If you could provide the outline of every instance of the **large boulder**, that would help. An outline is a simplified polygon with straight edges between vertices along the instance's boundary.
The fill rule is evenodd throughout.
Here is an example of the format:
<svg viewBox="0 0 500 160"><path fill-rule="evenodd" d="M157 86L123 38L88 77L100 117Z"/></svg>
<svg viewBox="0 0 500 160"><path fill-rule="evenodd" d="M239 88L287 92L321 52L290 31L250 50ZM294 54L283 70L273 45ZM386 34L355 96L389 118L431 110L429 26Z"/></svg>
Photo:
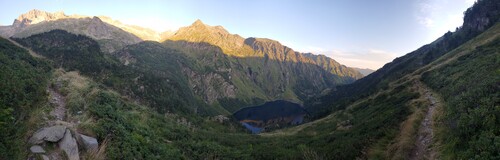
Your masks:
<svg viewBox="0 0 500 160"><path fill-rule="evenodd" d="M44 142L45 141L54 142L58 142L64 135L67 127L58 125L59 126L46 127L39 130L30 138L29 143L34 144L40 144Z"/></svg>
<svg viewBox="0 0 500 160"><path fill-rule="evenodd" d="M68 129L67 128L63 138L62 139L59 143L59 148L61 148L66 154L69 160L79 160L79 152L77 143L75 139L72 135L71 131Z"/></svg>
<svg viewBox="0 0 500 160"><path fill-rule="evenodd" d="M97 151L98 147L98 142L96 138L91 137L81 134L77 134L79 135L78 137L80 144L82 144L86 150L87 151Z"/></svg>
<svg viewBox="0 0 500 160"><path fill-rule="evenodd" d="M37 154L38 153L45 153L45 151L42 147L38 145L33 145L35 146L30 147L30 151L33 153Z"/></svg>

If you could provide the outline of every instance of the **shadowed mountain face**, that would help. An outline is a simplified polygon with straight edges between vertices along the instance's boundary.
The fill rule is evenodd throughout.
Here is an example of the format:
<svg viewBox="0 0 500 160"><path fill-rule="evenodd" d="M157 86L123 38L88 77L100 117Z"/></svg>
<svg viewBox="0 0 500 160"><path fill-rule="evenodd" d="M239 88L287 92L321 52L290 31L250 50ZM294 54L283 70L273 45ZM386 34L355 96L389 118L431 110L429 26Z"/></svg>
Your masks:
<svg viewBox="0 0 500 160"><path fill-rule="evenodd" d="M304 116L308 113L298 104L281 100L276 100L278 101L267 102L264 104L257 106L243 108L234 113L233 116L248 129L252 131L252 133L258 133L262 131L265 127L277 125L296 125L302 123Z"/></svg>

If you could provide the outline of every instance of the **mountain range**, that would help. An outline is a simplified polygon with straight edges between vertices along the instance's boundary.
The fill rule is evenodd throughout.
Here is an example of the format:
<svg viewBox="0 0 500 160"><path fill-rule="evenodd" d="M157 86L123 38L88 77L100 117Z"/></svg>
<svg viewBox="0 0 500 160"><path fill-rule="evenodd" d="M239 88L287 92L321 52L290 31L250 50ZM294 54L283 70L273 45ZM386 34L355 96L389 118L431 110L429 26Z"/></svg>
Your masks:
<svg viewBox="0 0 500 160"><path fill-rule="evenodd" d="M190 89L190 94L201 99L208 105L214 105L225 109L218 109L220 113L233 112L242 107L270 100L285 99L300 103L304 100L336 85L350 83L363 76L356 70L345 66L326 56L300 53L273 40L261 38L244 38L238 35L231 34L221 26L209 26L198 20L190 26L183 27L174 32L158 33L149 29L123 24L108 17L93 17L77 15L67 15L62 12L50 13L38 10L32 10L15 19L13 25L0 27L0 36L16 38L23 38L57 29L64 30L74 34L83 35L97 41L102 52L118 58L123 65L145 65L146 68L155 67L165 61L145 61L141 64L136 64L137 60L143 58L145 52L150 51L150 54L161 54L170 50L170 48L182 51L185 60L194 65L188 66L173 63L168 65L180 65L175 67L181 70L184 77L179 79L179 83ZM49 43L47 49L56 47ZM160 47L159 41L164 47Z"/></svg>
<svg viewBox="0 0 500 160"><path fill-rule="evenodd" d="M367 68L362 69L364 68L355 68L354 66L354 70L355 69L361 73L362 75L366 76L374 72L376 70L374 70Z"/></svg>
<svg viewBox="0 0 500 160"><path fill-rule="evenodd" d="M374 72L345 66L326 56L297 52L275 40L264 38L245 38L229 32L221 26L210 26L199 20L176 31L159 33L142 27L127 25L103 16L66 15L62 12L50 13L34 9L20 16L9 26L0 26L0 79L0 159L239 159L498 159L500 114L499 103L500 3L494 0L479 0L465 12L463 25L454 32L448 32L438 39L388 63ZM253 135L245 127L252 129Z"/></svg>

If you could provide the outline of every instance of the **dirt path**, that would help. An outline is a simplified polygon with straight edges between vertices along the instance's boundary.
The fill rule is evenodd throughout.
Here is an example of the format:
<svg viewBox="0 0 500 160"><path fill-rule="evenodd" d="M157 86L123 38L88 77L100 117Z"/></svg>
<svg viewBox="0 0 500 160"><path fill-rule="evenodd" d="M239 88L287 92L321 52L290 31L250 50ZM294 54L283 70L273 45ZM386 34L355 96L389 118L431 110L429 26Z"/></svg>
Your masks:
<svg viewBox="0 0 500 160"><path fill-rule="evenodd" d="M66 105L65 98L58 92L52 87L49 87L50 99L50 103L55 105L56 107L50 113L51 116L55 117L55 120L64 121L66 117Z"/></svg>
<svg viewBox="0 0 500 160"><path fill-rule="evenodd" d="M425 99L429 101L429 105L426 112L424 117L419 128L416 143L415 141L415 146L411 153L410 159L412 160L431 159L435 159L436 153L434 149L430 147L433 141L434 133L432 126L433 124L433 115L436 108L439 102L437 100L433 95L432 91L424 85L422 83L418 82L419 87L423 90Z"/></svg>

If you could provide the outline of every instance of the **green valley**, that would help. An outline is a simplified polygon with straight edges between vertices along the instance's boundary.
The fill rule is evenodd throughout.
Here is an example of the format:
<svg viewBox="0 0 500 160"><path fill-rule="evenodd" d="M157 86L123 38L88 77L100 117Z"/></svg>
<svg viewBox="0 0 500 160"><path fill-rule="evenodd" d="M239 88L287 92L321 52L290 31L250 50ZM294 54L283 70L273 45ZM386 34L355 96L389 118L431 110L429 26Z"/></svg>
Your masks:
<svg viewBox="0 0 500 160"><path fill-rule="evenodd" d="M120 22L105 16L92 17L34 10L20 16L10 26L0 26L0 57L0 159L93 159L315 159L500 159L500 3L494 0L477 0L464 14L462 26L447 32L434 41L395 59L375 71L345 66L335 59L352 59L356 53L335 51L334 56L300 52L278 41L266 38L246 37L231 33L222 26L210 26L200 20L174 31L161 32Z"/></svg>

